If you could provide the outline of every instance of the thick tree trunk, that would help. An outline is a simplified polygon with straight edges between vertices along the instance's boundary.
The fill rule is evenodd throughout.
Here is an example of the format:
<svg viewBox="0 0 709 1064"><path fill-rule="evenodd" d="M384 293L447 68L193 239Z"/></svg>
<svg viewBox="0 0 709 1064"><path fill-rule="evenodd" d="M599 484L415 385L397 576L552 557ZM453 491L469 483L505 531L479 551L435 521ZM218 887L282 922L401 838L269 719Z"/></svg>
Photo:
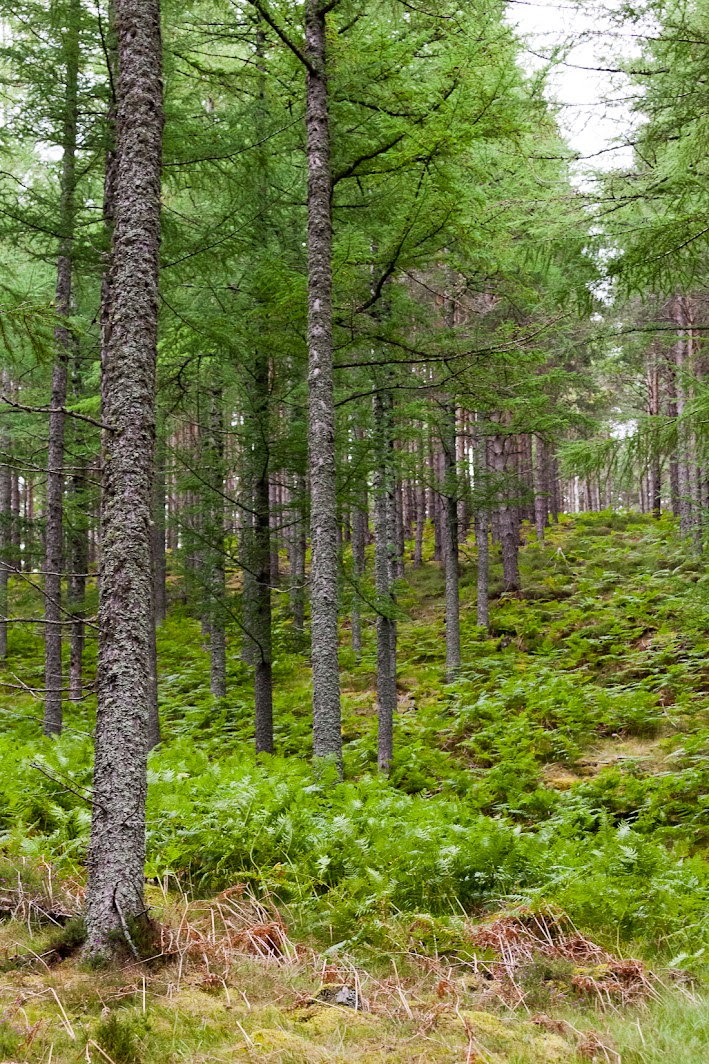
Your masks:
<svg viewBox="0 0 709 1064"><path fill-rule="evenodd" d="M319 0L305 0L306 54L308 60L306 114L308 179L308 349L309 420L308 435L311 500L311 634L313 685L313 747L315 759L331 758L341 768L342 748L340 692L338 653L338 567L334 396L332 334L332 242L330 146L327 79L326 74L326 16Z"/></svg>
<svg viewBox="0 0 709 1064"><path fill-rule="evenodd" d="M444 546L445 587L446 681L450 683L455 679L461 664L459 582L458 501L457 438L455 404L451 402L446 405L444 431L442 440L444 460L444 509L445 523Z"/></svg>
<svg viewBox="0 0 709 1064"><path fill-rule="evenodd" d="M394 588L397 559L396 488L392 415L393 402L391 392L377 389L373 402L374 428L377 457L373 484L375 532L375 580L378 604L377 623L378 769L388 774L393 756L393 724L397 701L396 680L396 655L397 645Z"/></svg>
<svg viewBox="0 0 709 1064"><path fill-rule="evenodd" d="M102 499L102 561L99 608L98 710L96 723L92 821L88 867L87 906L88 953L94 957L116 955L121 941L134 951L130 928L144 920L145 802L146 798L153 584L151 566L151 536L159 268L161 154L163 121L159 0L115 0L115 25L118 60L113 252L105 320L102 393L104 421L111 427L104 439Z"/></svg>
<svg viewBox="0 0 709 1064"><path fill-rule="evenodd" d="M62 723L62 605L63 519L65 408L67 395L68 365L73 338L66 323L71 313L73 244L74 240L79 57L80 0L72 0L64 46L65 80L60 216L60 244L57 268L55 311L59 320L55 330L55 362L52 377L49 423L47 487L45 518L45 682L44 733L48 735L61 733Z"/></svg>

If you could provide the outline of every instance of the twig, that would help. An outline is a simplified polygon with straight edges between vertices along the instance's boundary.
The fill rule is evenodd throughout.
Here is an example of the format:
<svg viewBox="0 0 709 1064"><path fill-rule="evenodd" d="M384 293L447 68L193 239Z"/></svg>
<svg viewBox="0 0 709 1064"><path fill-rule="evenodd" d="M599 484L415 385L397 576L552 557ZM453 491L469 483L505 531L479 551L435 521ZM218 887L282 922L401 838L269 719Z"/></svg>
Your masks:
<svg viewBox="0 0 709 1064"><path fill-rule="evenodd" d="M15 409L23 412L34 413L62 413L66 416L73 417L92 425L98 428L112 432L116 432L116 429L103 422L90 417L68 409L64 406L58 407L45 406L41 407L33 407L24 405L17 402L4 395L0 395L0 401L5 403Z"/></svg>

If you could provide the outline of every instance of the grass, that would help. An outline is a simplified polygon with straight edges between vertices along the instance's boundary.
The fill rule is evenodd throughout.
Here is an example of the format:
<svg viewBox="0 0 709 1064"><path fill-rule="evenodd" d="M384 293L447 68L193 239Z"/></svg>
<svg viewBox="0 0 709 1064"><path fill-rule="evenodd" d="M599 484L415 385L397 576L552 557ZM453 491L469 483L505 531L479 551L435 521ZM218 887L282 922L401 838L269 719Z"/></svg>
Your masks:
<svg viewBox="0 0 709 1064"><path fill-rule="evenodd" d="M51 949L50 931L24 912L2 924L0 963L0 1061L67 1061L77 1059L149 1062L154 1060L539 1061L552 1060L705 1061L707 1039L706 954L709 949L709 869L705 857L709 826L708 570L688 556L670 520L606 513L564 519L542 546L530 541L520 554L525 597L495 599L489 637L475 626L475 554L466 544L462 572L462 671L455 685L443 683L442 577L427 540L427 564L408 573L399 595L399 709L392 779L377 779L373 626L367 625L363 658L355 663L343 617L342 672L345 782L333 788L313 779L309 767L309 673L287 618L276 613L276 756L258 763L252 753L252 702L249 671L240 661L237 633L230 637L229 697L216 706L209 695L208 662L196 619L176 605L158 639L164 745L151 757L148 849L152 907L168 928L179 925L182 897L207 898L237 883L279 908L298 958L254 958L238 943L213 968L201 958L112 974L83 972L77 954L38 962L30 956ZM42 707L21 686L41 686L41 647L35 625L12 631L0 752L0 898L16 898L18 872L27 895L47 901L47 876L68 914L78 909L89 821L88 804L78 796L90 782L92 698L68 710L66 734L56 742L42 739L36 718ZM469 928L495 911L522 905L565 911L579 929L618 956L639 956L663 981L657 998L603 1009L570 990L572 972L539 967L529 1014L477 982ZM324 970L338 966L358 979L366 1009L356 1012L318 999ZM14 613L38 610L33 592L16 586Z"/></svg>

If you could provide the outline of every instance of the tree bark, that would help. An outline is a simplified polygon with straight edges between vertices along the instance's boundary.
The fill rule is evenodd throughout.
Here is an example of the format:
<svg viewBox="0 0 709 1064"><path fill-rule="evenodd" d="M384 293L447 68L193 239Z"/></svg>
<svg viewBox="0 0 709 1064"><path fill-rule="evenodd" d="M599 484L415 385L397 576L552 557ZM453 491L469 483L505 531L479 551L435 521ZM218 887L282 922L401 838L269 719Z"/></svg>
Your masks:
<svg viewBox="0 0 709 1064"><path fill-rule="evenodd" d="M352 514L352 546L353 574L356 585L353 592L351 619L352 635L352 646L356 660L360 660L362 648L361 615L360 593L359 586L365 572L366 525L367 515L362 505L355 505Z"/></svg>
<svg viewBox="0 0 709 1064"><path fill-rule="evenodd" d="M270 461L269 442L269 369L267 359L256 354L253 375L253 404L251 414L253 421L252 477L254 518L253 522L251 567L254 599L250 616L253 647L255 712L255 737L257 753L273 753L273 735L272 680L272 616L271 593L273 556L271 541L271 518L269 465Z"/></svg>
<svg viewBox="0 0 709 1064"><path fill-rule="evenodd" d="M0 661L7 659L8 645L8 590L9 572L11 567L12 545L12 499L11 468L5 461L0 466ZM0 429L0 449L6 456L10 451L11 445L6 416ZM5 373L2 374L3 390L7 385L7 378Z"/></svg>
<svg viewBox="0 0 709 1064"><path fill-rule="evenodd" d="M675 345L676 391L676 405L678 422L678 448L677 461L679 501L679 514L680 534L685 537L694 539L696 516L693 495L691 441L689 429L682 421L688 396L688 378L691 371L691 343L689 339L689 331L690 321L685 298L679 295L673 301L673 314L678 333Z"/></svg>
<svg viewBox="0 0 709 1064"><path fill-rule="evenodd" d="M396 652L397 646L394 587L397 560L396 483L392 416L393 400L390 390L377 389L373 398L374 431L377 457L373 483L375 532L375 581L378 604L376 627L377 639L378 757L378 769L385 774L389 772L393 755L393 724L397 701L396 680Z"/></svg>
<svg viewBox="0 0 709 1064"><path fill-rule="evenodd" d="M485 432L485 415L479 411L476 417L476 426L474 464L476 495L475 522L475 533L477 552L477 625L489 630L489 514L486 499L488 488L487 480L488 470L488 442Z"/></svg>
<svg viewBox="0 0 709 1064"><path fill-rule="evenodd" d="M418 472L415 489L416 519L414 557L414 568L420 568L423 563L423 545L425 529L426 515L425 463L424 444L423 437L420 430L417 443Z"/></svg>
<svg viewBox="0 0 709 1064"><path fill-rule="evenodd" d="M85 639L84 615L85 611L86 577L89 561L86 466L82 463L71 478L72 514L72 526L69 538L69 559L70 573L67 583L67 608L73 620L70 631L69 699L77 703L83 696L83 658Z"/></svg>
<svg viewBox="0 0 709 1064"><path fill-rule="evenodd" d="M318 0L305 0L306 54L308 60L306 112L308 183L308 359L309 415L308 435L311 500L311 632L313 688L313 750L316 759L333 759L341 772L342 748L340 690L338 654L338 566L333 359L332 342L332 241L330 143L326 62L326 15Z"/></svg>
<svg viewBox="0 0 709 1064"><path fill-rule="evenodd" d="M159 433L156 440L153 518L153 547L155 623L160 626L165 622L167 613L166 567L166 452L164 435Z"/></svg>
<svg viewBox="0 0 709 1064"><path fill-rule="evenodd" d="M459 583L458 501L457 437L456 426L456 408L454 402L449 401L445 406L445 415L443 439L444 471L444 513L445 521L444 544L445 592L446 681L450 683L454 681L461 665Z"/></svg>
<svg viewBox="0 0 709 1064"><path fill-rule="evenodd" d="M153 584L151 552L160 226L160 186L163 118L160 0L115 0L115 29L118 58L114 210L111 272L107 290L111 305L105 309L102 393L104 421L112 428L104 433L102 497L102 560L99 605L98 703L86 912L89 956L110 958L120 952L121 940L131 948L130 929L144 921L145 804L146 800Z"/></svg>
<svg viewBox="0 0 709 1064"><path fill-rule="evenodd" d="M303 636L305 625L305 578L306 532L307 522L305 510L306 501L305 478L302 473L297 473L294 478L294 504L292 510L292 547L291 578L289 600L294 629L299 638Z"/></svg>
<svg viewBox="0 0 709 1064"><path fill-rule="evenodd" d="M534 511L536 538L540 542L544 541L545 532L548 514L549 501L548 484L548 447L546 441L538 434L535 438L536 450L534 465Z"/></svg>
<svg viewBox="0 0 709 1064"><path fill-rule="evenodd" d="M224 603L226 590L225 568L224 443L223 390L218 381L207 389L208 405L201 449L202 460L205 472L201 503L203 541L202 558L204 578L204 616L209 637L210 677L210 690L213 698L224 698L227 692L226 679L226 644ZM213 378L218 377L219 369L214 367L210 372Z"/></svg>
<svg viewBox="0 0 709 1064"><path fill-rule="evenodd" d="M55 360L52 377L49 423L47 488L45 522L45 673L44 731L46 735L60 734L62 726L62 696L63 680L62 657L62 588L65 407L67 395L68 369L72 338L67 322L71 313L73 254L75 215L77 129L78 115L79 37L80 1L74 0L69 10L64 45L65 88L62 128L62 161L60 207L60 241L57 269L55 309L58 320L55 330Z"/></svg>

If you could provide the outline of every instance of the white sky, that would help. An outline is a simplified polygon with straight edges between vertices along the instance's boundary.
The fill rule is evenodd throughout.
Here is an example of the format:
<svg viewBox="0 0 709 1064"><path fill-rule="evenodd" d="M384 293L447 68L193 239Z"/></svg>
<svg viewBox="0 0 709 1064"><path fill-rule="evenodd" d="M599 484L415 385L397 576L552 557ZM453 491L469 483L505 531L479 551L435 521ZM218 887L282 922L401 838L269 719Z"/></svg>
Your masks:
<svg viewBox="0 0 709 1064"><path fill-rule="evenodd" d="M528 45L527 62L531 68L544 65L534 54L549 55L554 46L572 40L576 41L564 64L556 69L550 78L550 95L562 106L559 116L562 131L572 148L588 159L576 165L582 184L584 171L590 168L626 165L631 161L631 150L625 146L604 152L617 141L628 137L632 123L627 104L618 102L629 92L620 77L598 69L615 65L613 55L633 55L637 50L629 32L625 35L597 10L580 10L569 0L512 0L508 7L508 17Z"/></svg>

